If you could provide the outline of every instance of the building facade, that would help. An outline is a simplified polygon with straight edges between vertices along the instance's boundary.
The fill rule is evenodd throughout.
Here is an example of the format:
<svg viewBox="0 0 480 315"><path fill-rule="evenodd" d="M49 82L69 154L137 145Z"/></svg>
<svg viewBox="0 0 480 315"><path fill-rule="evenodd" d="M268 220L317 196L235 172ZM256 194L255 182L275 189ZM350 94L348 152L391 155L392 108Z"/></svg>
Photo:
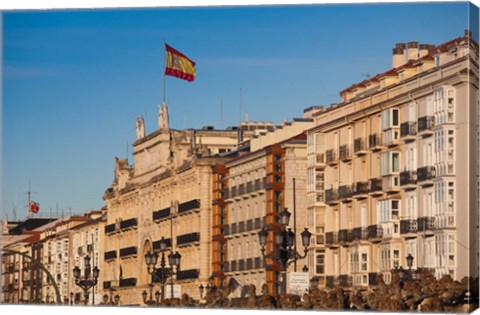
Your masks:
<svg viewBox="0 0 480 315"><path fill-rule="evenodd" d="M158 130L150 134L146 135L141 118L137 120L137 141L133 144L134 166L130 166L126 160L116 159L115 180L104 196L107 206L107 224L104 231L105 237L104 267L106 276L103 286L105 292L111 288L118 290L124 305L144 305L141 294L143 290L148 290L148 284L154 281L156 291L163 291L166 298L171 296L171 285L192 297L198 298L198 286L202 283L207 283L212 273L212 232L211 228L212 214L212 166L223 163L225 155L254 134L257 129L265 131L273 127L270 123L245 123L239 128L227 128L227 130L215 130L211 127L205 127L200 130L175 130L168 127L168 114L165 106L160 109L159 115ZM166 268L170 267L167 258L170 253L177 253L181 255L180 267L173 270L175 275L166 279L163 284L159 277L152 277L148 272L144 255L153 250L160 255L159 262L156 267L159 268L162 255L160 251L160 242L163 238L167 243L167 249L163 254L166 260Z"/></svg>
<svg viewBox="0 0 480 315"><path fill-rule="evenodd" d="M271 259L263 257L257 233L263 228L269 229L269 239L266 246L266 255L270 254L274 249L273 242L273 233L278 227L278 215L286 208L293 212L298 222L296 243L298 250L302 253L301 241L299 234L306 223L306 202L304 198L306 182L306 136L303 131L311 127L313 123L312 118L302 118L277 126L275 130L255 136L250 140L248 152L231 157L224 165L218 165L214 168L213 189L213 263L212 268L215 274L214 285L223 286L232 278L242 287L252 283L258 288L267 283L270 292L278 292L282 281L279 277L282 272L282 267ZM306 262L300 259L296 262L300 270ZM241 294L241 290L237 290L230 295L238 298ZM294 228L293 219L287 227ZM295 266L291 265L290 270L294 270ZM296 194L299 197L294 204Z"/></svg>
<svg viewBox="0 0 480 315"><path fill-rule="evenodd" d="M438 277L449 273L454 279L478 275L475 242L478 232L476 227L478 190L477 185L477 171L478 85L478 46L467 35L439 46L423 45L416 43L400 44L394 49L393 63L397 67L353 86L341 92L343 102L315 114L316 126L309 131L309 203L319 231L325 231L325 257L325 286L335 285L365 287L376 283L377 274L382 274L385 281L390 281L390 269L398 267L407 268L405 257L410 254L414 257L413 268L429 268Z"/></svg>

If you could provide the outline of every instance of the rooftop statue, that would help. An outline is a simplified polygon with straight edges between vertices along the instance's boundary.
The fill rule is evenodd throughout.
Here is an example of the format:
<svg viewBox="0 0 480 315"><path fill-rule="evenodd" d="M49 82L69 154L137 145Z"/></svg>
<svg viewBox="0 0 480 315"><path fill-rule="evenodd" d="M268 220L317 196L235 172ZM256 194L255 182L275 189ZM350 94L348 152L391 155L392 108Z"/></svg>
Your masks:
<svg viewBox="0 0 480 315"><path fill-rule="evenodd" d="M169 123L168 108L165 102L163 105L158 105L158 111L159 109L158 118L158 123L159 129L168 129L169 127Z"/></svg>

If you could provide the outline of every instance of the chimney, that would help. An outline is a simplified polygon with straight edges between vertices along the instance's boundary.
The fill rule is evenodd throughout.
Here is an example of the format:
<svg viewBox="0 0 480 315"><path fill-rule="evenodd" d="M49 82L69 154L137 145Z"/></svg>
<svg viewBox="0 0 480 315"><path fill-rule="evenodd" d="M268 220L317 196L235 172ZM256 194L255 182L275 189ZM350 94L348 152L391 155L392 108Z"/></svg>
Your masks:
<svg viewBox="0 0 480 315"><path fill-rule="evenodd" d="M471 37L472 35L471 30L467 29L465 29L464 32L464 36L467 37Z"/></svg>
<svg viewBox="0 0 480 315"><path fill-rule="evenodd" d="M433 45L425 44L420 44L419 47L419 58L421 58L429 54L430 49L432 46Z"/></svg>
<svg viewBox="0 0 480 315"><path fill-rule="evenodd" d="M406 46L404 43L397 43L395 48L393 48L392 61L392 67L395 68L396 68L406 63L406 52L405 50Z"/></svg>
<svg viewBox="0 0 480 315"><path fill-rule="evenodd" d="M410 42L406 44L408 45L407 46L408 52L407 51L408 59L409 61L418 59L418 42Z"/></svg>
<svg viewBox="0 0 480 315"><path fill-rule="evenodd" d="M245 121L248 122L248 110L245 114Z"/></svg>

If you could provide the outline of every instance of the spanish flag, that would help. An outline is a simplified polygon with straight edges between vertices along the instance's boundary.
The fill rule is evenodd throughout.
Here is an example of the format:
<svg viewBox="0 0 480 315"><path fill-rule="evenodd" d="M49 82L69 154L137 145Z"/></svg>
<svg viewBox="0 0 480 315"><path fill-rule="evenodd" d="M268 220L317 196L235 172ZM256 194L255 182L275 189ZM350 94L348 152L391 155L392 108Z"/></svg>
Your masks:
<svg viewBox="0 0 480 315"><path fill-rule="evenodd" d="M196 75L196 71L194 67L195 66L195 62L191 60L183 54L175 49L166 44L165 43L166 57L166 63L165 74L179 78L190 82L194 80Z"/></svg>

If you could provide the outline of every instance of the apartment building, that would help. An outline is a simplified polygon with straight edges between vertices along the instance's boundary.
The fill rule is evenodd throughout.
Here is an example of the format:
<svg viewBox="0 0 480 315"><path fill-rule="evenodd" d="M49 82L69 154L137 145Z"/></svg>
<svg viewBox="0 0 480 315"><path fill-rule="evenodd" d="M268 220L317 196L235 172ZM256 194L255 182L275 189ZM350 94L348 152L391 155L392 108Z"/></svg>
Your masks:
<svg viewBox="0 0 480 315"><path fill-rule="evenodd" d="M253 136L249 143L248 152L238 152L223 165L215 165L213 173L213 238L212 266L215 286L224 286L232 277L242 286L253 284L260 289L265 282L272 293L279 290L281 267L271 259L264 259L259 242L258 233L263 227L269 229L269 239L265 253L269 254L274 250L273 239L274 230L278 229L278 214L287 208L294 212L298 221L296 242L298 251L303 254L299 233L306 227L306 202L304 198L306 182L306 135L303 131L313 126L313 118L303 118L284 123L273 130ZM299 272L307 262L299 259L297 263ZM239 297L242 290L236 290L231 297ZM294 228L293 219L288 227ZM295 270L293 264L288 270ZM295 193L298 197L294 205Z"/></svg>
<svg viewBox="0 0 480 315"><path fill-rule="evenodd" d="M414 256L413 268L428 268L438 277L449 273L454 279L478 275L477 242L477 180L478 146L477 142L478 122L478 46L467 31L464 36L436 46L413 42L395 45L392 58L394 68L341 91L343 102L315 112L315 127L308 131L308 200L319 238L318 243L324 242L324 249L319 248L318 258L324 265L321 270L325 276L325 286L361 287L375 284L380 272L386 282L390 281L390 269L398 267L407 268L406 255Z"/></svg>
<svg viewBox="0 0 480 315"><path fill-rule="evenodd" d="M56 219L50 218L29 218L25 220L17 222L10 222L4 225L4 231L5 237L2 244L3 250L1 254L2 258L1 276L2 288L1 298L3 303L22 303L33 302L38 303L45 302L42 292L42 281L45 279L40 267L36 264L31 263L32 259L41 261L42 246L39 244L41 228Z"/></svg>
<svg viewBox="0 0 480 315"><path fill-rule="evenodd" d="M63 285L60 290L63 298L68 297L73 299L75 303L85 304L85 296L83 290L79 286L75 285L75 280L73 276L73 269L78 266L81 271L81 275L84 275L85 261L86 256L90 257L91 268L98 267L100 271L96 286L89 290L89 297L87 303L89 305L99 305L102 301L102 284L105 277L105 273L103 262L104 244L104 232L106 221L106 211L94 210L84 214L85 220L82 222L65 230L67 236L63 240L62 245L66 251L64 254L69 253L69 258L60 265L57 263L56 269L66 270L65 274L69 276L63 280ZM56 245L58 250L59 244L59 239Z"/></svg>
<svg viewBox="0 0 480 315"><path fill-rule="evenodd" d="M105 276L103 287L105 293L111 288L117 290L124 305L143 305L141 291L147 290L152 278L148 273L144 255L153 250L159 253L160 257L156 267L159 268L161 259L160 242L163 238L167 243L167 249L163 254L178 253L181 257L180 268L174 269L175 275L167 280L169 285L173 282L175 287L195 298L199 297L198 286L202 283L207 283L212 271L211 267L212 173L212 166L223 163L225 154L236 149L239 144L248 139L258 130L266 131L274 127L271 123L246 122L239 127L230 127L225 130L217 130L208 126L201 129L177 130L169 128L167 111L163 106L159 113L158 130L147 135L144 129L142 119L137 119L137 141L133 144L134 165L130 166L127 160L116 158L114 182L104 195L107 206L107 222L104 230L105 238L104 268ZM162 286L157 277L153 277L156 291L161 290Z"/></svg>

